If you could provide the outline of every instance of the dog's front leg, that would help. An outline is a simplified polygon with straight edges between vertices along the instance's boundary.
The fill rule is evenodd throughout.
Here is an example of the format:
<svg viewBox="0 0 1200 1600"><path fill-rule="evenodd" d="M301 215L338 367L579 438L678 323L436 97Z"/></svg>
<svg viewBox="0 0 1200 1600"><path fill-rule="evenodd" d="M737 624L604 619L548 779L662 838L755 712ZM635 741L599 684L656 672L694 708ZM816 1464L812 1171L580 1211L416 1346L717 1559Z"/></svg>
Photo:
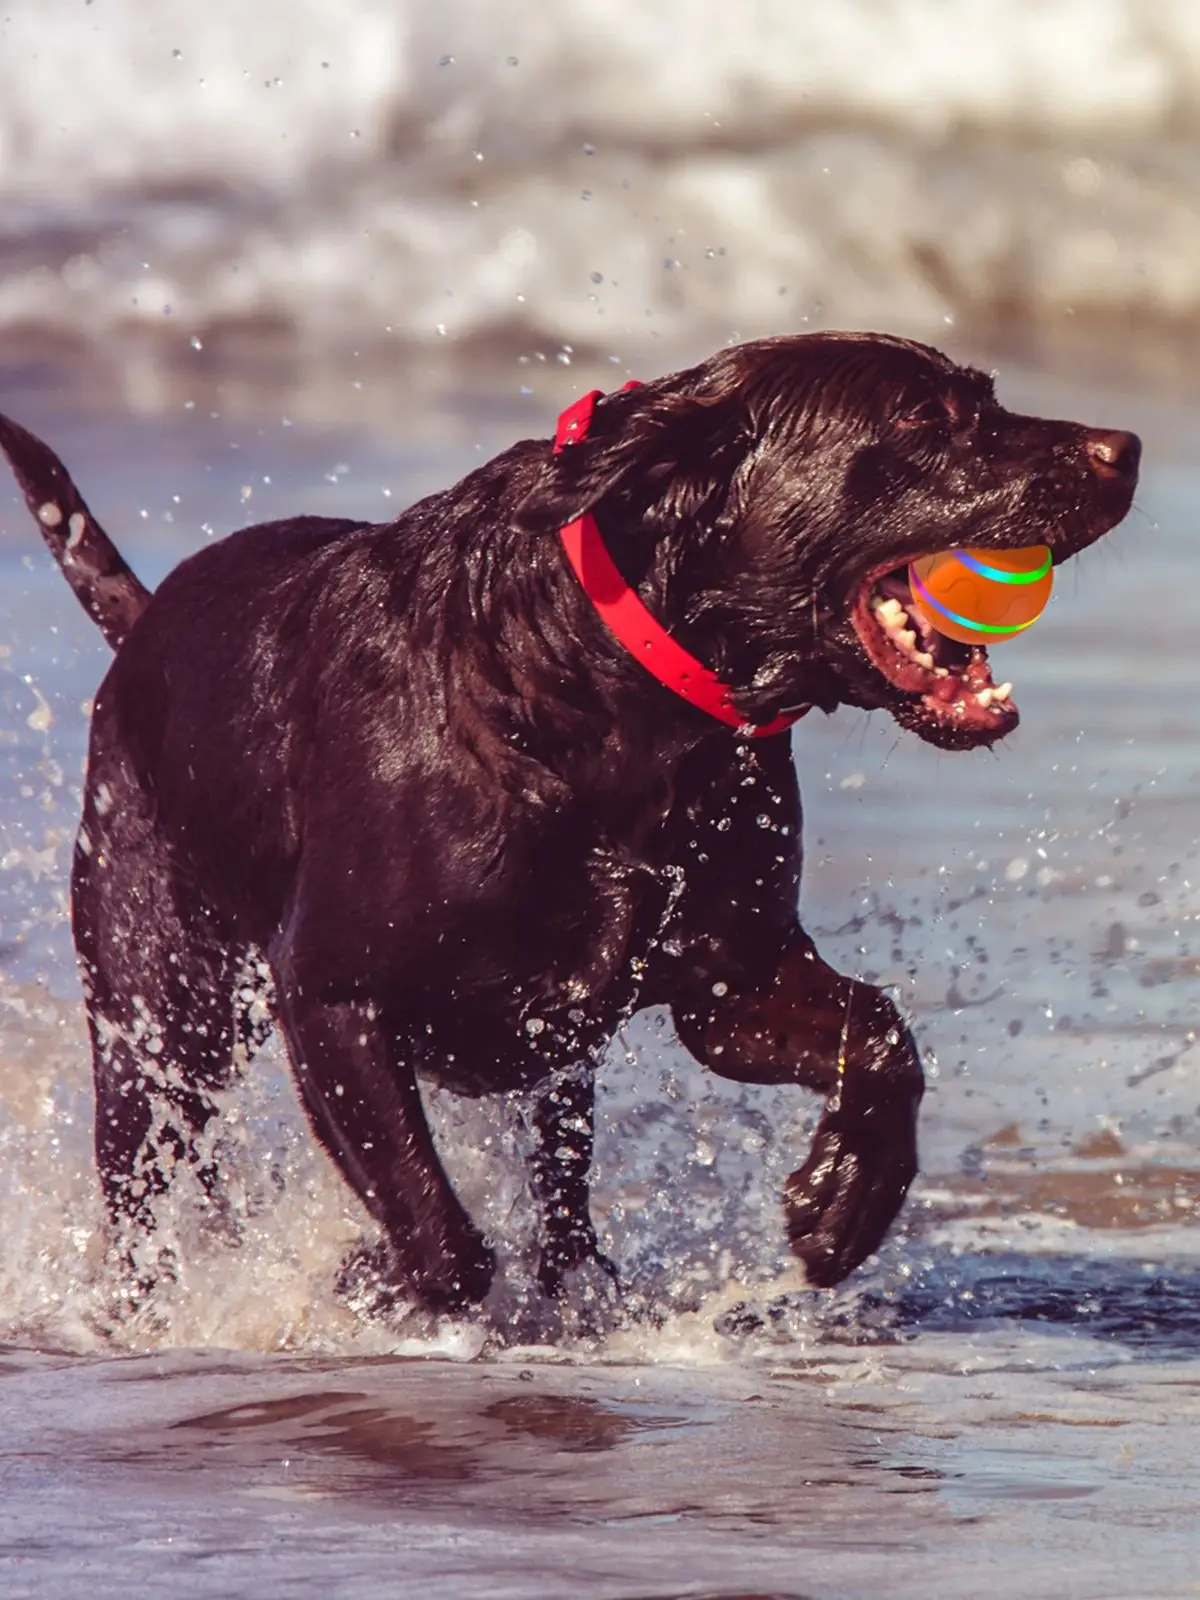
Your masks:
<svg viewBox="0 0 1200 1600"><path fill-rule="evenodd" d="M740 989L718 978L674 1003L678 1034L694 1055L719 1075L742 1083L797 1083L825 1093L828 1099L805 1164L787 1180L784 1197L789 1239L814 1285L835 1285L876 1249L899 1210L917 1168L916 1121L924 1084L913 1037L890 998L874 986L844 977L822 961L804 930L797 928L767 984Z"/></svg>
<svg viewBox="0 0 1200 1600"><path fill-rule="evenodd" d="M566 1273L592 1262L615 1280L616 1268L600 1250L591 1215L588 1177L593 1155L594 1133L594 1077L590 1064L555 1073L538 1091L533 1117L536 1142L532 1157L533 1188L543 1212L543 1241L538 1270L539 1283L548 1297L562 1297Z"/></svg>
<svg viewBox="0 0 1200 1600"><path fill-rule="evenodd" d="M386 1259L376 1264L397 1291L411 1294L435 1311L452 1311L484 1299L496 1268L494 1255L456 1197L438 1157L420 1099L414 1070L403 1055L403 1032L385 1005L362 998L330 1003L312 996L307 987L277 973L279 1012L303 1103L315 1132L386 1235Z"/></svg>

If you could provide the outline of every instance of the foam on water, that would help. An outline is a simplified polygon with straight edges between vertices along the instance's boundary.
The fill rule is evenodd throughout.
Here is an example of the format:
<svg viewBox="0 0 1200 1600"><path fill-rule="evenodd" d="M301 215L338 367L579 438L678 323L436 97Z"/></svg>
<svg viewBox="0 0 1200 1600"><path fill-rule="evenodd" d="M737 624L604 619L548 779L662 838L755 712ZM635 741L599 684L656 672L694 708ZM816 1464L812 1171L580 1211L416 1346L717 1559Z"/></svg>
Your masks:
<svg viewBox="0 0 1200 1600"><path fill-rule="evenodd" d="M141 330L200 360L188 341L252 327L298 336L304 349L504 340L554 356L587 347L642 360L655 340L698 349L727 339L813 323L992 329L1116 315L1172 323L1200 309L1200 185L1188 142L1200 119L1200 16L1188 0L857 0L827 8L754 0L733 10L719 0L612 0L495 6L487 0L347 0L333 12L315 0L279 8L117 0L85 9L67 0L14 0L0 26L0 329L43 329L94 341Z"/></svg>
<svg viewBox="0 0 1200 1600"><path fill-rule="evenodd" d="M482 1315L453 1324L402 1309L385 1317L334 1292L340 1264L362 1237L374 1238L372 1225L306 1128L278 1046L269 1046L238 1085L222 1097L212 1145L222 1179L217 1210L184 1178L159 1206L155 1247L171 1250L175 1263L150 1309L131 1318L114 1315L115 1283L104 1256L102 1211L91 1155L90 1069L81 1007L33 985L0 984L0 1206L7 1223L0 1249L0 1343L71 1351L213 1347L363 1355L417 1351L467 1356L512 1345L595 1349L595 1335L614 1324L612 1311L596 1316L584 1281L563 1313L545 1303L536 1285L537 1220L525 1177L528 1145L523 1101L463 1102L444 1092L426 1096L436 1135L459 1194L500 1250L503 1268ZM680 1052L663 1046L652 1022L623 1039L606 1071L594 1208L608 1247L620 1257L627 1308L652 1320L620 1338L612 1349L656 1359L671 1351L708 1361L729 1347L712 1329L715 1317L769 1285L772 1295L802 1287L799 1272L788 1266L775 1194L803 1142L802 1128L784 1113L780 1096L711 1092L679 1082Z"/></svg>

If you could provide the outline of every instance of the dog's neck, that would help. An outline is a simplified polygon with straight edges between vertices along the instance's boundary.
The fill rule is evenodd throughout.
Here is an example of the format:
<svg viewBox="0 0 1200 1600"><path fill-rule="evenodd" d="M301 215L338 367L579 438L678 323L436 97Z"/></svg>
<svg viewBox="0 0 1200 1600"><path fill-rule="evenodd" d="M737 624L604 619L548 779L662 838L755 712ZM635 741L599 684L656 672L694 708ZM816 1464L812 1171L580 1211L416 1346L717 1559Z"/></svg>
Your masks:
<svg viewBox="0 0 1200 1600"><path fill-rule="evenodd" d="M680 699L743 738L773 737L784 732L811 707L803 702L759 722L735 707L732 687L683 646L658 621L624 577L610 555L594 516L588 512L560 530L564 551L581 586L603 623L619 644L647 673Z"/></svg>
<svg viewBox="0 0 1200 1600"><path fill-rule="evenodd" d="M610 634L646 672L679 698L745 739L780 735L811 707L802 700L763 719L736 706L732 687L700 658L690 652L656 617L613 560L594 514L589 509L559 530L562 546L578 582ZM553 449L555 455L578 446L589 434L596 404L604 398L600 390L593 390L572 403L558 419ZM623 386L627 390L641 387L634 379Z"/></svg>
<svg viewBox="0 0 1200 1600"><path fill-rule="evenodd" d="M778 609L747 593L742 564L734 548L716 559L710 550L698 549L693 529L648 538L634 521L603 511L597 520L601 538L624 580L668 634L719 681L737 715L729 723L735 737L746 725L769 726L772 732L783 731L811 708L832 711L841 701L827 658L822 621L812 596L795 601L787 638L763 637L763 617Z"/></svg>

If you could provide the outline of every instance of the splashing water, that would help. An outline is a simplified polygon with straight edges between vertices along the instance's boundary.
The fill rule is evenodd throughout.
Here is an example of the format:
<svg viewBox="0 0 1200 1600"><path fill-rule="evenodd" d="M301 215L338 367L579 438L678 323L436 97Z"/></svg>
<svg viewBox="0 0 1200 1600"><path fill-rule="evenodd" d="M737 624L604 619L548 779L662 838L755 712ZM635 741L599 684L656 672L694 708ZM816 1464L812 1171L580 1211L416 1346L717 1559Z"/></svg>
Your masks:
<svg viewBox="0 0 1200 1600"><path fill-rule="evenodd" d="M1133 564L1116 537L1061 592L1019 654L1026 724L998 761L948 759L851 717L803 724L795 740L808 813L804 913L824 952L846 970L894 985L915 1023L931 1075L922 1131L923 1177L882 1255L833 1296L807 1292L785 1248L778 1190L801 1157L817 1102L798 1092L734 1088L701 1074L654 1012L632 1020L601 1069L595 1180L596 1226L623 1275L628 1318L597 1317L581 1285L563 1313L533 1295L534 1220L522 1153L527 1137L523 1103L427 1097L439 1144L465 1203L498 1243L504 1270L482 1313L456 1321L376 1316L334 1290L339 1267L369 1226L304 1124L276 1042L228 1093L212 1131L225 1183L216 1208L182 1183L159 1220L176 1272L143 1315L115 1321L92 1158L88 1051L66 920L66 879L90 700L106 659L11 495L0 513L0 1453L0 1571L11 1592L123 1594L152 1577L182 1595L228 1592L570 1596L849 1593L1028 1595L1182 1592L1194 1573L1195 1343L1200 1324L1193 922L1197 914L1191 633L1149 650L1167 596L1188 589L1196 501L1189 473L1154 462L1140 504L1154 523ZM228 442L212 422L96 425L60 418L53 436L138 566L152 579L207 534L190 509L244 521L245 455L227 483ZM254 516L308 509L384 514L377 484L446 481L477 458L465 445L424 461L294 429L254 446ZM1086 396L1053 407L1144 428L1133 401ZM1015 378L1006 398L1049 410L1037 383Z"/></svg>

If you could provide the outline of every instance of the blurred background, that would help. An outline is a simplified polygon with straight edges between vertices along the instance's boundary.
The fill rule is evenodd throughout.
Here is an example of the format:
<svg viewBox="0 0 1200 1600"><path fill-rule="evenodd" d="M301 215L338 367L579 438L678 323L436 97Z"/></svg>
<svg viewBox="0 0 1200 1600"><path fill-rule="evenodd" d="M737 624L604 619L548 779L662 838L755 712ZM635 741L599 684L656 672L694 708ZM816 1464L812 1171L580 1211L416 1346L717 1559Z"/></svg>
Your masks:
<svg viewBox="0 0 1200 1600"><path fill-rule="evenodd" d="M103 402L149 412L216 383L232 405L238 383L275 385L295 415L372 417L382 390L459 384L519 394L524 366L611 359L652 372L732 340L815 326L889 327L963 349L1189 384L1200 311L1200 9L1188 0L687 0L509 0L297 0L248 8L238 0L11 0L0 23L0 365L57 354L103 379Z"/></svg>

